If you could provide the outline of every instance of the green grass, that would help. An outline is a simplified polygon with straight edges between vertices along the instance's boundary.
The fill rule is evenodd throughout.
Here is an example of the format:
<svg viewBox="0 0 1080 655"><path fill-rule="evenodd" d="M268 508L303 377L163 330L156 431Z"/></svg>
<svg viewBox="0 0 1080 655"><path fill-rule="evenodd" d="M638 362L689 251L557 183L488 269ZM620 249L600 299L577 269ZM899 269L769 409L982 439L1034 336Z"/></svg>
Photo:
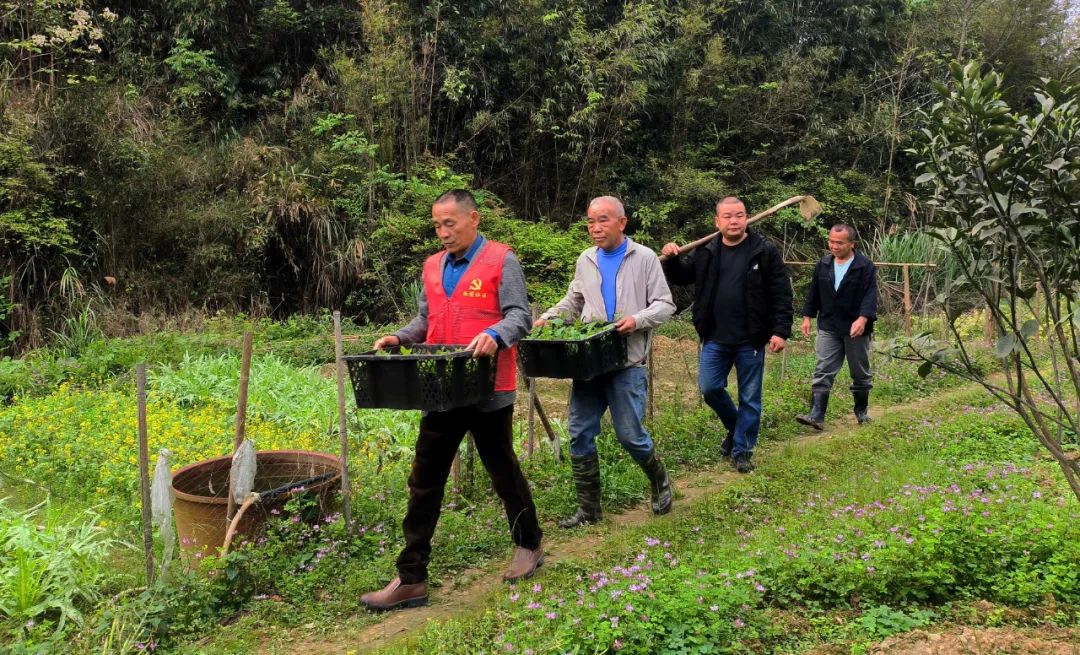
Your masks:
<svg viewBox="0 0 1080 655"><path fill-rule="evenodd" d="M292 532L288 521L277 524L261 546L240 552L221 565L245 582L234 589L206 584L176 572L165 587L145 594L129 594L95 609L98 626L81 641L87 651L101 649L106 635L117 630L140 641L154 635L163 648L186 649L189 638L209 632L213 644L241 642L232 629L216 628L215 621L242 606L249 613L239 624L265 632L302 625L315 632L345 621L356 627L379 619L357 611L356 597L393 576L393 563L401 544L398 526L406 505L406 484L418 418L417 412L364 411L351 413L350 423L354 522L361 536L347 539L340 521L329 523L317 534ZM278 344L319 330L307 323L268 345L271 353L256 356L251 401L251 415L279 428L290 428L329 444L336 442L332 423L333 383L305 364L279 354ZM461 490L448 490L431 565L431 580L438 586L467 568L484 566L509 555L510 544L501 510L477 460L474 479L464 481ZM150 388L180 408L228 407L238 370L238 355L208 349L187 351L174 344L155 369ZM650 426L662 456L675 477L719 462L720 423L704 408L673 403L662 406ZM761 443L765 446L786 441L803 432L792 417L805 409L814 356L798 338L792 342L783 379L774 357L767 376ZM638 466L622 451L606 423L599 441L602 463L604 506L611 513L645 499L648 487ZM545 449L522 462L543 520L547 525L572 512L575 503L569 466L555 462ZM874 403L895 404L957 385L956 379L939 376L920 378L912 365L878 358ZM139 584L141 564L131 548L103 587L118 590ZM138 543L137 526L130 513L110 530L123 542ZM851 411L843 373L837 383L837 399L830 407L830 419ZM104 389L129 384L122 372L97 382ZM243 325L231 323L213 333L231 341ZM61 501L94 501L92 488ZM137 507L137 498L113 499L129 509ZM54 392L47 402L63 404L63 397ZM37 402L32 393L14 406ZM109 342L124 351L128 341ZM193 611L191 599L199 599L201 610ZM0 427L5 414L10 408L0 408Z"/></svg>

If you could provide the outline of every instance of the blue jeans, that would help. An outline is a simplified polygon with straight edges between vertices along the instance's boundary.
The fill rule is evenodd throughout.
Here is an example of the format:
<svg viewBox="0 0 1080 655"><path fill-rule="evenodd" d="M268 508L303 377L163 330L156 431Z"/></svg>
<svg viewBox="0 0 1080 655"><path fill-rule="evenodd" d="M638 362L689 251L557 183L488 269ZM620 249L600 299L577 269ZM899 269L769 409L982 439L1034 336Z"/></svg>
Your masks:
<svg viewBox="0 0 1080 655"><path fill-rule="evenodd" d="M600 420L606 409L610 409L616 437L627 452L639 462L644 461L653 449L653 442L642 422L645 416L648 380L644 367L636 366L598 376L589 380L574 380L572 387L569 411L570 454L576 458L596 454L596 438L600 431Z"/></svg>
<svg viewBox="0 0 1080 655"><path fill-rule="evenodd" d="M699 387L707 404L713 409L733 438L732 457L752 453L759 434L762 403L762 387L765 357L765 347L755 348L749 345L727 345L707 340L703 345L699 365ZM729 374L733 365L736 371L739 405L737 410L726 388Z"/></svg>

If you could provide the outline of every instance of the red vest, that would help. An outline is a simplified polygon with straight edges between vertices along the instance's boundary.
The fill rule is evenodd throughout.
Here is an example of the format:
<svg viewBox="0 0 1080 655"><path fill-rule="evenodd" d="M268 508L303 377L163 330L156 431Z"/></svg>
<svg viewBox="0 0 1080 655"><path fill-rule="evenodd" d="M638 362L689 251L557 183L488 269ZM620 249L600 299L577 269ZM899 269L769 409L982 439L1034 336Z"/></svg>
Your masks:
<svg viewBox="0 0 1080 655"><path fill-rule="evenodd" d="M426 342L433 344L468 344L479 333L503 319L498 293L505 256L511 249L506 245L489 240L481 247L476 259L470 263L466 272L448 299L445 293L442 282L445 257L450 256L445 250L427 258L423 270L423 283L428 306L428 325ZM495 386L495 391L512 391L516 389L516 346L499 350Z"/></svg>

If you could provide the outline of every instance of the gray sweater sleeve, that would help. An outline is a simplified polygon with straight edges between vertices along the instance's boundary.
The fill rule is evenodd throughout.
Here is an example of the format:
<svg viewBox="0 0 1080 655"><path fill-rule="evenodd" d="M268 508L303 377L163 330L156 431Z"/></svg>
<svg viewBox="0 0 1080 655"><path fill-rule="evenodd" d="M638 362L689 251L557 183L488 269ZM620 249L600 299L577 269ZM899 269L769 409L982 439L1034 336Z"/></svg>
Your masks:
<svg viewBox="0 0 1080 655"><path fill-rule="evenodd" d="M513 252L508 252L504 259L499 291L500 307L504 318L489 328L497 334L506 347L512 347L531 330L532 322L527 293L527 288L524 273L519 260Z"/></svg>
<svg viewBox="0 0 1080 655"><path fill-rule="evenodd" d="M425 291L422 287L418 296L418 308L417 315L404 327L393 334L398 337L402 344L406 344L423 343L426 339L428 323L428 305Z"/></svg>

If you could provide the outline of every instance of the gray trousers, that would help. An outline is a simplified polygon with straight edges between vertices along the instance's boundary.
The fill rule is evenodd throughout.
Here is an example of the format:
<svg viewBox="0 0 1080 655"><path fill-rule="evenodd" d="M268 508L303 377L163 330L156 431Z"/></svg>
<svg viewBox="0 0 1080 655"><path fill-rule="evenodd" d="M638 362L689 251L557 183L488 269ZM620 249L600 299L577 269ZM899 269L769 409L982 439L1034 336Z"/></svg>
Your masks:
<svg viewBox="0 0 1080 655"><path fill-rule="evenodd" d="M840 370L846 357L852 381L850 389L852 392L872 390L870 363L871 336L865 334L856 338L818 329L816 340L816 364L812 380L812 391L830 392L835 378Z"/></svg>

